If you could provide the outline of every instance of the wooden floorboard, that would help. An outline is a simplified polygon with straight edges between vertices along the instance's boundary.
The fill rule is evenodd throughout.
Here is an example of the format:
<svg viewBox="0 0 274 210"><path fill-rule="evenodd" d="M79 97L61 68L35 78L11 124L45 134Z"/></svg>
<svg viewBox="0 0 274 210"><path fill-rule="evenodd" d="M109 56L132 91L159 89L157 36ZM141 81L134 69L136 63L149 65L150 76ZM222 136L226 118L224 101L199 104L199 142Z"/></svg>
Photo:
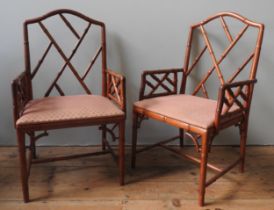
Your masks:
<svg viewBox="0 0 274 210"><path fill-rule="evenodd" d="M251 210L274 210L274 147L268 146L253 146L247 148L246 171L243 175L235 168L215 183L207 188L206 201L207 205L201 209L197 204L197 191L199 170L197 166L172 154L160 148L156 148L137 155L137 168L133 170L129 168L130 148L127 149L127 164L126 185L122 187L118 185L118 170L110 155L108 155L33 165L30 178L30 195L32 202L23 204L19 174L17 147L0 147L0 210L35 209L63 209L67 210L74 209L85 209L102 210L106 209L137 210L187 209L220 210L240 210L244 209ZM40 147L38 151L39 158L57 155L72 154L100 150L100 147ZM214 147L210 155L210 160L220 166L224 166L237 158L239 150L237 147ZM190 152L194 149L190 147L185 147L185 151ZM215 172L210 172L208 176L212 176Z"/></svg>

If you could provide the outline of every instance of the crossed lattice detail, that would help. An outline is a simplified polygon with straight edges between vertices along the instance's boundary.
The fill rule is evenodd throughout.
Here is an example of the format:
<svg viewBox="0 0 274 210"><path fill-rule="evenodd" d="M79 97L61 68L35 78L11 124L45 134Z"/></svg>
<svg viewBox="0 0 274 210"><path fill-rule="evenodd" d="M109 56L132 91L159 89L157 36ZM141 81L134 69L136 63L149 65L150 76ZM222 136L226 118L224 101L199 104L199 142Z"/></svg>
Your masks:
<svg viewBox="0 0 274 210"><path fill-rule="evenodd" d="M229 46L224 50L219 59L216 58L216 57L204 26L207 22L196 25L190 30L194 31L198 26L202 34L205 44L205 45L199 53L194 59L193 63L188 67L188 60L185 69L185 75L187 76L191 73L206 51L208 50L213 64L208 70L206 74L202 78L201 80L195 88L192 94L196 95L201 89L204 97L209 98L207 90L205 84L208 79L215 70L219 79L221 85L233 82L234 80L249 63L253 59L255 54L255 50L251 53L241 66L232 74L232 76L225 81L221 70L219 66L244 34L247 30L249 28L249 24L245 23L242 29L236 37L233 37L231 34L227 24L223 16L220 16L219 19L229 42ZM187 49L187 53L190 54L192 35L191 36L188 45ZM189 61L189 54L188 59Z"/></svg>
<svg viewBox="0 0 274 210"><path fill-rule="evenodd" d="M61 19L70 30L75 37L76 37L78 41L72 50L70 55L66 56L64 52L54 38L47 28L42 22L43 21L38 21L38 24L42 30L48 38L50 42L48 46L42 56L33 70L31 74L31 79L33 79L40 68L42 64L49 52L52 47L56 47L55 48L65 63L64 64L45 93L45 97L49 96L53 89L53 88L57 88L56 89L61 96L64 96L65 94L58 83L58 81L64 72L67 66L69 68L79 82L82 87L87 94L91 94L90 90L84 81L91 70L98 57L102 51L102 46L99 47L95 55L91 60L85 71L85 73L81 76L77 71L73 64L71 62L72 59L76 53L82 42L86 36L92 24L91 22L88 22L88 24L81 36L79 34L72 25L66 17L62 14L57 14L59 15Z"/></svg>
<svg viewBox="0 0 274 210"><path fill-rule="evenodd" d="M121 109L124 109L125 107L124 99L125 95L124 91L123 93L125 83L124 82L124 78L120 75L119 75L114 72L110 70L107 70L107 97L114 101L117 105L119 105Z"/></svg>
<svg viewBox="0 0 274 210"><path fill-rule="evenodd" d="M237 110L238 111L246 111L247 107L248 100L248 96L249 90L248 92L249 86L247 85L239 85L241 86L233 87L229 87L224 88L224 96L223 98L224 106L222 110L222 115L224 115L231 111L233 111L233 108Z"/></svg>
<svg viewBox="0 0 274 210"><path fill-rule="evenodd" d="M219 99L217 108L215 121L216 125L219 125L220 121L225 121L229 119L247 114L249 110L251 93L254 83L256 83L256 80L245 80L247 81L235 82L231 84L225 84L220 90L219 95Z"/></svg>
<svg viewBox="0 0 274 210"><path fill-rule="evenodd" d="M161 96L169 95L178 93L177 92L178 74L178 72L182 71L182 69L172 69L167 71L165 70L145 71L142 76L142 88L140 94L140 99L142 99ZM146 88L149 88L148 93L146 93Z"/></svg>

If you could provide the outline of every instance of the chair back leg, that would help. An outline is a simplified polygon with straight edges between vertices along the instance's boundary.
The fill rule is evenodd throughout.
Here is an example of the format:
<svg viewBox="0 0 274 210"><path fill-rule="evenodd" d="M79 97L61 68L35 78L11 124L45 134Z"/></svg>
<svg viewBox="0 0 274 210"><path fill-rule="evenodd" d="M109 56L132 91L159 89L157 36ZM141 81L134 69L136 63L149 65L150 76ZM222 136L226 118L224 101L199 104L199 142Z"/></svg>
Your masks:
<svg viewBox="0 0 274 210"><path fill-rule="evenodd" d="M245 162L246 145L247 137L247 123L242 123L240 126L240 154L241 163L240 164L240 172L242 173L244 172Z"/></svg>
<svg viewBox="0 0 274 210"><path fill-rule="evenodd" d="M138 128L137 124L138 120L138 114L135 112L133 112L133 115L132 120L133 118L132 125L132 150L131 163L131 167L134 168L135 168L136 164L136 153L137 137L137 132Z"/></svg>
<svg viewBox="0 0 274 210"><path fill-rule="evenodd" d="M125 147L124 149L125 141L125 122L124 120L119 123L119 162L120 178L120 185L124 185L124 181L125 167Z"/></svg>
<svg viewBox="0 0 274 210"><path fill-rule="evenodd" d="M33 132L31 132L30 137L30 149L32 154L32 158L35 159L37 159L36 147L35 138L35 133Z"/></svg>
<svg viewBox="0 0 274 210"><path fill-rule="evenodd" d="M180 147L184 147L184 130L183 129L179 129L179 133L180 143Z"/></svg>
<svg viewBox="0 0 274 210"><path fill-rule="evenodd" d="M106 137L106 125L101 125L102 133L102 150L104 151L106 148L106 143L105 145Z"/></svg>

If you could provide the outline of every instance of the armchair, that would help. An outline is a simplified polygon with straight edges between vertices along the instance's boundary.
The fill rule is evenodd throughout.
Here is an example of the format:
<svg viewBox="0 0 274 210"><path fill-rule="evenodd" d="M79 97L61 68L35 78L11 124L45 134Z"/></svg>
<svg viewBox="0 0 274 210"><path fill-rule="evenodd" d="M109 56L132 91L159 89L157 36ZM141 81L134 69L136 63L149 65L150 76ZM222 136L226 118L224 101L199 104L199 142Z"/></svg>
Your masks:
<svg viewBox="0 0 274 210"><path fill-rule="evenodd" d="M53 11L37 18L26 20L24 24L25 64L25 71L13 81L12 85L14 122L17 134L21 173L21 178L24 202L29 202L29 188L28 181L31 165L34 164L95 155L111 154L118 163L120 175L119 181L122 186L124 183L124 141L126 101L125 88L125 77L107 68L106 47L106 31L104 23L90 18L82 14L75 11L64 9ZM41 159L37 157L36 150L36 141L43 137L48 135L50 130L77 127L82 126L99 126L102 132L102 151L58 157L50 157L46 159ZM57 55L54 60L60 59L64 63L51 82L49 86L46 90L44 96L36 98L33 97L33 81L37 76L39 71L47 60L51 50L56 50ZM83 45L83 41L92 41L86 36L92 28L98 28L100 40L99 46L93 58L88 61L87 68L83 71L74 65L76 52L79 52L79 47ZM56 18L60 20L62 25L68 28L68 29L77 41L69 55L56 40L55 34L47 27L47 21L56 21ZM41 58L36 61L32 61L30 45L31 41L29 28L35 26L41 31L48 42L48 44ZM86 80L90 74L91 70L100 57L102 80L102 95L93 95ZM84 92L84 94L79 94L66 96L60 80L66 71L72 73L72 79L76 80ZM107 139L107 132L111 135L113 139L119 141L118 158ZM80 34L71 22L71 18L86 26ZM30 142L29 147L26 147L26 136L29 136ZM118 136L114 133L118 127ZM33 69L30 65L34 63L36 64ZM46 83L46 78L39 84Z"/></svg>
<svg viewBox="0 0 274 210"><path fill-rule="evenodd" d="M135 102L133 107L132 160L132 167L135 168L136 162L136 154L146 151L151 148L159 146L200 165L199 194L198 202L200 206L204 206L206 188L239 163L242 173L244 170L245 154L249 114L254 85L256 81L256 75L260 54L264 29L264 25L253 22L237 14L229 12L224 12L215 15L197 24L191 26L185 56L184 68L179 70L168 70L146 71L143 73L139 101ZM240 133L240 157L235 160L232 164L224 168L220 168L212 164L208 163L208 155L214 138L220 131L231 126L235 126L239 127ZM140 127L143 120L149 118L163 122L179 129L179 135L146 147L137 150L137 132ZM225 72L222 65L225 59L250 27L256 32L257 36L251 53L243 63L231 76L226 78ZM210 40L207 26L218 21L227 38L228 45L224 50L219 59L217 59L217 53L212 43L212 37L220 41L220 35L216 29L210 31L211 38ZM187 83L198 67L202 68L206 62L201 62L202 58L205 58L206 54L210 59L211 66L206 72L202 74L202 77L194 87L194 91L187 93L186 88ZM165 145L172 141L179 139L181 148L184 146L184 136L189 137L193 142L195 147L195 151L200 154L200 159L185 153L180 150ZM210 98L206 84L208 84L209 78L213 78L214 73L220 85L217 100ZM226 21L229 19L239 23L243 26L242 30L235 36L231 33L230 28ZM198 52L198 56L193 56L193 52L198 50L192 45L197 39L193 35L198 32L205 45ZM206 179L208 168L218 173L207 181ZM179 72L182 72L182 81L180 87L180 91L177 91L177 80ZM239 76L243 71L248 72L248 78L241 80ZM145 89L150 89L147 94Z"/></svg>

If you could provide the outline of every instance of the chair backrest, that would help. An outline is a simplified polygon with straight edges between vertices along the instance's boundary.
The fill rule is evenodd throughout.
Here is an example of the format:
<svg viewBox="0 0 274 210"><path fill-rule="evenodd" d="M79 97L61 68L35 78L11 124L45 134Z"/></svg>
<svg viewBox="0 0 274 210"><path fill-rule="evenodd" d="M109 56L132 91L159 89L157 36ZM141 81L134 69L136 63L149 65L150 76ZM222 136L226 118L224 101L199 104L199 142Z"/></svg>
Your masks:
<svg viewBox="0 0 274 210"><path fill-rule="evenodd" d="M44 95L46 97L50 95L54 89L61 95L65 95L64 91L58 82L67 70L71 72L86 94L93 94L85 81L96 61L101 57L102 77L102 94L106 96L106 75L105 70L107 69L106 52L106 40L105 27L104 23L90 18L76 11L65 9L59 9L51 12L37 18L26 20L24 24L25 64L25 69L28 80L28 88L32 98L33 98L32 83L35 77L48 56L50 51L55 51L55 59L60 59L62 63L61 67L55 66L58 70L56 74L47 88ZM87 40L87 35L92 27L99 27L100 35L100 39L98 48L91 59L90 58L91 54L86 53L90 60L85 69L81 70L74 65L72 61L79 50L80 46ZM57 41L54 33L52 33L45 23L50 19L57 20L62 22L62 27L65 26L70 34L64 32L63 36L64 38L69 35L73 35L77 43L72 48L74 49L69 49L69 53L65 52L64 47ZM42 32L44 37L46 37L46 42L48 43L39 59L35 59L35 63L32 68L33 61L31 59L30 44L29 31L29 27L34 25L39 28L39 32ZM77 31L76 27L80 21L83 26L83 31L81 32ZM77 25L71 23L70 18L77 19Z"/></svg>
<svg viewBox="0 0 274 210"><path fill-rule="evenodd" d="M262 42L264 28L263 24L253 22L237 14L230 12L224 12L213 16L197 24L191 26L185 54L184 73L180 93L186 93L186 86L187 78L192 74L197 74L196 69L204 65L200 65L198 63L209 64L205 72L203 71L200 72L201 76L196 82L191 93L193 95L200 93L206 98L210 98L207 90L206 83L213 75L217 76L219 82L222 86L236 81L240 74L244 71L248 72L248 77L244 79L255 79L256 75ZM244 55L231 56L230 62L240 66L235 67L231 65L221 66L228 58L233 50L235 51L235 49L242 37L244 37L250 28L251 37L254 41L254 48L249 39L245 46L249 45L251 49L249 53ZM199 43L199 47L194 46L198 36L202 39ZM234 61L242 59L238 57L244 57L243 63L239 64ZM223 47L221 50L214 46L214 42ZM227 46L224 46L223 38L227 40ZM209 61L201 61L205 57L210 58ZM237 33L233 34L231 29L236 29ZM211 30L207 30L208 25L211 25ZM203 47L197 50L201 45L201 41ZM238 52L244 50L238 48ZM231 70L226 68L234 68Z"/></svg>

